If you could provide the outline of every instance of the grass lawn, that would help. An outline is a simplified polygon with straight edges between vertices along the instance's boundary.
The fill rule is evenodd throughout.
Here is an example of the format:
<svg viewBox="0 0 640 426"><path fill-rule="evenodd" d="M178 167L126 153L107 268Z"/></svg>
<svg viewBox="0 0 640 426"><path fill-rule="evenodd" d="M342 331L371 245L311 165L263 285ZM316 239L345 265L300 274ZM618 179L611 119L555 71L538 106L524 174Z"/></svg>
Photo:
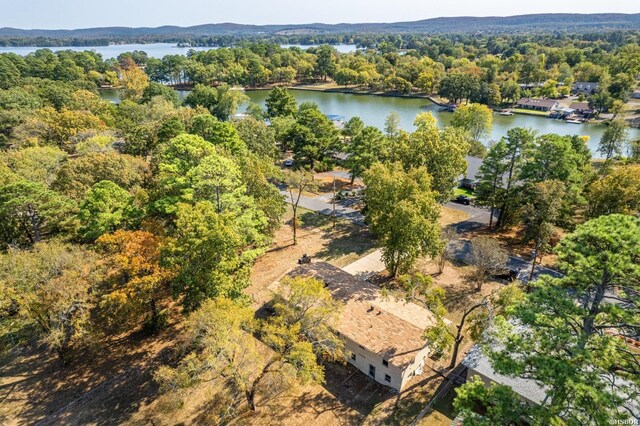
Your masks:
<svg viewBox="0 0 640 426"><path fill-rule="evenodd" d="M466 188L458 187L454 189L454 198L460 195L465 195L471 197L475 196L474 195L474 192L470 189Z"/></svg>
<svg viewBox="0 0 640 426"><path fill-rule="evenodd" d="M543 116L547 117L549 114L549 112L532 110L526 109L515 108L510 110L515 114L534 115L539 116Z"/></svg>

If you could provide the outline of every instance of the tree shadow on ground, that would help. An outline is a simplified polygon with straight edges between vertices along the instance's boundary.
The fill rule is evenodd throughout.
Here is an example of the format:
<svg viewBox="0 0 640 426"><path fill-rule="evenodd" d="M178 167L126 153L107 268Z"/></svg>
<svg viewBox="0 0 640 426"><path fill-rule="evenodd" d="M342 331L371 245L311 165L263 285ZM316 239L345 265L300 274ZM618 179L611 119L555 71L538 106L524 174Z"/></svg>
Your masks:
<svg viewBox="0 0 640 426"><path fill-rule="evenodd" d="M441 375L432 371L428 371L424 373L424 377L410 384L397 396L392 408L390 407L388 416L384 419L384 424L405 425L418 415L423 408L427 405L444 379Z"/></svg>
<svg viewBox="0 0 640 426"><path fill-rule="evenodd" d="M473 278L466 276L460 286L450 287L444 286L445 296L445 306L449 312L461 310L467 308L481 298L482 294L477 290L477 286Z"/></svg>
<svg viewBox="0 0 640 426"><path fill-rule="evenodd" d="M74 353L66 366L62 367L56 357L43 346L20 347L13 350L13 360L0 368L0 375L6 378L18 378L0 386L0 394L5 398L3 404L15 406L16 417L10 420L25 424L118 424L123 422L144 403L155 396L157 388L152 376L156 366L168 357L167 345L174 340L174 330L166 330L158 336L150 337L145 333L137 332L115 338L105 339L95 346L81 349ZM148 343L165 347L155 352L146 350Z"/></svg>
<svg viewBox="0 0 640 426"><path fill-rule="evenodd" d="M316 256L329 260L333 260L343 256L351 254L362 255L368 251L375 247L375 238L368 229L348 223L342 222L338 222L335 228L329 229L327 237L329 242Z"/></svg>

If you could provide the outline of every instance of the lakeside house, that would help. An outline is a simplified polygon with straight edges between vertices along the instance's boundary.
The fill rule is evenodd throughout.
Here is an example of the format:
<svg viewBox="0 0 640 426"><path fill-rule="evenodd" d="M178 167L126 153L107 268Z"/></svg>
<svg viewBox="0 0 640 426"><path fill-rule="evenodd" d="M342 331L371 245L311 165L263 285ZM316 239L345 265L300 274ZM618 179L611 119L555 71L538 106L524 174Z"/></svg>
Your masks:
<svg viewBox="0 0 640 426"><path fill-rule="evenodd" d="M382 297L379 287L366 281L359 279L343 270L324 262L316 262L298 266L284 275L292 277L312 277L321 281L335 299L341 301L344 305L339 317L332 327L336 333L344 342L347 361L375 381L400 392L411 378L422 373L431 350L423 336L424 329L434 324L433 314L428 310L416 304L388 297ZM279 297L285 297L279 280L268 287Z"/></svg>
<svg viewBox="0 0 640 426"><path fill-rule="evenodd" d="M571 92L573 94L581 94L590 95L596 92L600 87L599 83L595 82L575 82L572 87Z"/></svg>
<svg viewBox="0 0 640 426"><path fill-rule="evenodd" d="M337 129L342 130L344 127L345 121L345 117L341 115L333 114L326 114L326 116L332 123Z"/></svg>
<svg viewBox="0 0 640 426"><path fill-rule="evenodd" d="M467 163L467 167L466 171L464 175L460 176L458 183L459 183L459 187L468 189L475 190L478 182L477 176L479 175L479 169L482 164L483 160L482 158L470 156L466 156L465 159Z"/></svg>
<svg viewBox="0 0 640 426"><path fill-rule="evenodd" d="M539 111L548 112L555 108L559 105L558 101L550 99L536 98L522 98L517 101L516 106L517 108L531 110Z"/></svg>
<svg viewBox="0 0 640 426"><path fill-rule="evenodd" d="M590 107L588 102L574 102L570 104L569 108L572 109L574 114L577 114L585 118L589 118L590 117L594 114L594 110Z"/></svg>

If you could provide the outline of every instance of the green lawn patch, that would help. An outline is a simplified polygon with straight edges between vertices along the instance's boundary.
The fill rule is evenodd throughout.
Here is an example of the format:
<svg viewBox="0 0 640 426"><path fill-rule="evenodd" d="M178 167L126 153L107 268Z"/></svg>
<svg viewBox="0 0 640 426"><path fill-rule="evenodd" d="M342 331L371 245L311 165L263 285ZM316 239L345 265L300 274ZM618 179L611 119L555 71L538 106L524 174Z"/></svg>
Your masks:
<svg viewBox="0 0 640 426"><path fill-rule="evenodd" d="M532 110L526 109L515 108L510 110L516 114L532 115L548 117L550 112Z"/></svg>
<svg viewBox="0 0 640 426"><path fill-rule="evenodd" d="M467 188L463 188L459 187L454 189L454 198L460 195L464 195L467 196L472 197L474 196L474 192L471 190Z"/></svg>

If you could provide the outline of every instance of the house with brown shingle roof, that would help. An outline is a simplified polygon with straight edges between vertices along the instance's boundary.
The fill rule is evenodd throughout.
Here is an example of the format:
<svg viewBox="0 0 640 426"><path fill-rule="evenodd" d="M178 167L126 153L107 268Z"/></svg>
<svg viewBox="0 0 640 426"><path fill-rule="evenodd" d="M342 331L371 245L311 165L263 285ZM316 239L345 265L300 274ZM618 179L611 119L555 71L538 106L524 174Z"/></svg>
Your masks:
<svg viewBox="0 0 640 426"><path fill-rule="evenodd" d="M517 108L548 112L555 108L559 105L558 101L552 99L534 98L522 98L517 101L516 106Z"/></svg>
<svg viewBox="0 0 640 426"><path fill-rule="evenodd" d="M317 262L298 266L285 275L292 277L302 276L315 278L323 282L334 298L345 304L337 322L331 326L344 342L347 361L376 381L400 391L413 376L421 374L430 351L426 341L423 337L424 329L434 324L433 313L417 304L381 296L380 288L373 284L357 278L341 269L324 262ZM279 280L268 288L277 294L281 294Z"/></svg>

